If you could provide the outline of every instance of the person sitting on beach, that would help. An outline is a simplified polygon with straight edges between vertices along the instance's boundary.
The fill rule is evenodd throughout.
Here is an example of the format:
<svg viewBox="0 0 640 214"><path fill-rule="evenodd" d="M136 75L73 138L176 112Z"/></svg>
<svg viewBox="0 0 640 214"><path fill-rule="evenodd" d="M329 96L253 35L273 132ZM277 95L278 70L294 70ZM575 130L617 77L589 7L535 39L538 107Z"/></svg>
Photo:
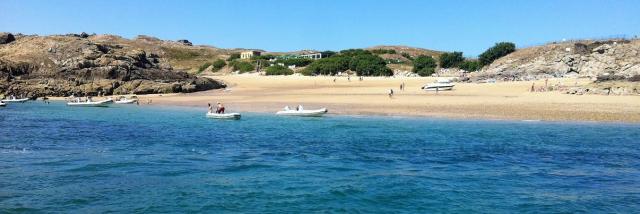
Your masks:
<svg viewBox="0 0 640 214"><path fill-rule="evenodd" d="M225 110L225 108L219 101L217 104L217 108L216 113L219 114L224 114Z"/></svg>

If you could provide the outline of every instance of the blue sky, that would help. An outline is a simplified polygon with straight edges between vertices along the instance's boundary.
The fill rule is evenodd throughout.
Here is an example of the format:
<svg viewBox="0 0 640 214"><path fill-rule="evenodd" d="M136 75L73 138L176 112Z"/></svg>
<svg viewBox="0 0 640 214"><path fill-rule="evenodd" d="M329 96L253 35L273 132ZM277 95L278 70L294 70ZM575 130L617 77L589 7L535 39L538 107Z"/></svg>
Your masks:
<svg viewBox="0 0 640 214"><path fill-rule="evenodd" d="M462 51L468 56L475 56L498 41L512 41L520 47L568 38L589 38L623 34L630 36L640 35L640 1L632 0L460 0L386 0L276 0L234 0L206 1L122 0L68 1L3 0L0 6L0 31L41 35L85 32L103 34L115 34L130 38L143 34L170 40L187 39L196 44L205 44L225 48L257 48L273 51L288 51L304 49L331 50L367 47L377 45L405 45L445 51Z"/></svg>

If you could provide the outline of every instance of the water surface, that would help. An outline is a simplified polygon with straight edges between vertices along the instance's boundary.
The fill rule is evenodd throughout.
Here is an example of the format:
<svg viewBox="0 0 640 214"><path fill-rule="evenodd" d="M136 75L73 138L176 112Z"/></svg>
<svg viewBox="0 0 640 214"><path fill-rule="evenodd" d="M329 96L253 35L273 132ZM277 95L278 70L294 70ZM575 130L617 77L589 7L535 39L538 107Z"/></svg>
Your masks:
<svg viewBox="0 0 640 214"><path fill-rule="evenodd" d="M56 102L49 104L32 102L23 104L12 104L0 110L0 213L25 211L30 212L94 213L99 212L295 212L402 212L407 213L462 212L504 213L525 212L543 213L554 212L638 212L640 206L640 125L617 124L461 120L331 116L320 118L299 118L281 117L265 114L244 114L240 121L221 121L204 118L204 110L162 107L122 106L107 108L72 108Z"/></svg>

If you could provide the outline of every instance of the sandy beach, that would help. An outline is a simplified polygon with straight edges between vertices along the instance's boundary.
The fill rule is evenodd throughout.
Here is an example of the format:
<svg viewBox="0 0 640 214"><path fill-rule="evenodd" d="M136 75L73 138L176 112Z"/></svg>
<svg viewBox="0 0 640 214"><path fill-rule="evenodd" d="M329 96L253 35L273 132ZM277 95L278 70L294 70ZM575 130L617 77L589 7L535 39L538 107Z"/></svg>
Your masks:
<svg viewBox="0 0 640 214"><path fill-rule="evenodd" d="M228 83L228 89L185 94L146 95L141 97L143 106L151 99L151 105L200 106L205 110L208 103L223 102L229 112L237 111L244 112L275 112L287 105L293 107L301 104L307 109L327 107L332 114L361 115L419 116L458 118L569 121L640 122L640 97L636 96L570 95L556 91L546 92L528 92L533 82L464 83L457 83L453 91L426 92L419 89L423 84L433 82L436 78L408 77L368 77L361 81L353 77L349 82L346 77L265 76L249 75L210 76ZM589 79L549 79L549 85L556 84L567 86L587 84ZM388 95L389 89L393 89L395 93L391 99ZM534 82L537 86L544 86L544 80ZM406 86L404 91L399 90L399 85L404 82Z"/></svg>

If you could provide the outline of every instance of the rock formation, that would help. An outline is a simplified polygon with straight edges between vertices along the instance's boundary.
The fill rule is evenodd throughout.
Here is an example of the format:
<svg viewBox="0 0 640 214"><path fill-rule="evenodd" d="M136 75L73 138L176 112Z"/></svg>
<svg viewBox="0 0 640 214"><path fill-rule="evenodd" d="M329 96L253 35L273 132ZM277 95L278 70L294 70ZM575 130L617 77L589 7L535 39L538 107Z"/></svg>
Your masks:
<svg viewBox="0 0 640 214"><path fill-rule="evenodd" d="M225 85L212 79L197 77L182 71L175 70L161 54L149 50L160 49L156 47L147 48L123 42L121 38L102 35L98 36L83 33L79 35L53 36L24 36L0 45L0 94L16 94L31 97L48 96L95 95L101 92L106 95L115 94L126 94L133 93L138 94L191 92L225 87ZM11 39L4 39L6 34L2 34L3 42Z"/></svg>
<svg viewBox="0 0 640 214"><path fill-rule="evenodd" d="M636 76L640 75L640 40L616 40L571 42L547 45L521 49L504 57L497 60L476 74L475 79L484 79L493 78L503 80L521 80L538 79L548 77L559 77L574 76L596 78L603 76L610 76L617 80L634 78Z"/></svg>

